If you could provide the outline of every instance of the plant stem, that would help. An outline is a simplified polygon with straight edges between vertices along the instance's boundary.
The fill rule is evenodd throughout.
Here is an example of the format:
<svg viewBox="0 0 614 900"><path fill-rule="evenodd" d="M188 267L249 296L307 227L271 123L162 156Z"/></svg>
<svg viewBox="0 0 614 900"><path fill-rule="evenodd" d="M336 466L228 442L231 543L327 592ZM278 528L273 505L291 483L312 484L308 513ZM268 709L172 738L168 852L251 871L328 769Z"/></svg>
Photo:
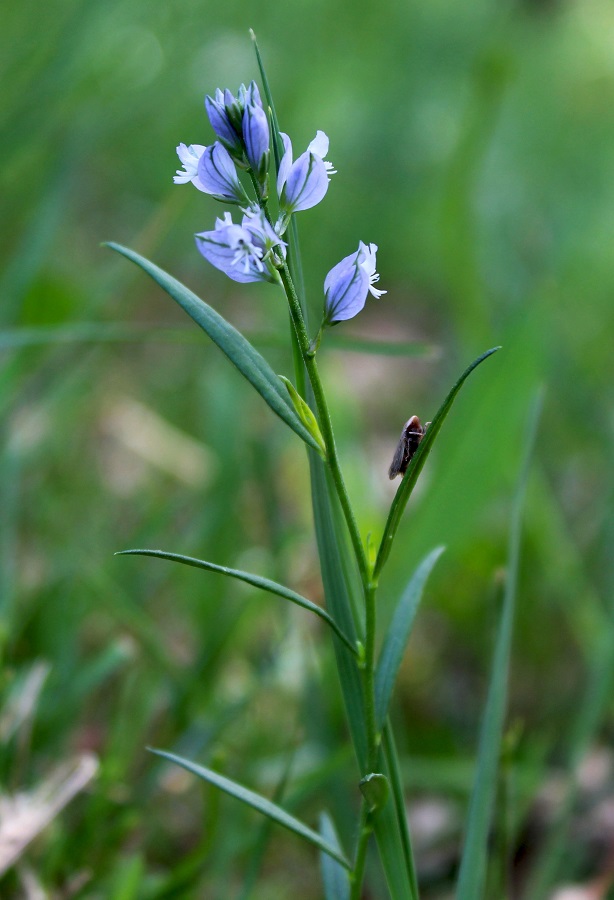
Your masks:
<svg viewBox="0 0 614 900"><path fill-rule="evenodd" d="M330 416L314 354L310 347L310 339L306 329L299 300L286 262L278 270L283 288L288 300L292 320L312 388L320 422L320 426L327 450L327 460L347 525L366 594L370 578L368 561L349 498L339 463Z"/></svg>
<svg viewBox="0 0 614 900"><path fill-rule="evenodd" d="M376 771L379 745L379 736L377 730L375 703L375 646L376 624L376 597L377 583L370 579L366 586L365 595L365 646L364 679L365 715L368 739L368 770L372 772Z"/></svg>
<svg viewBox="0 0 614 900"><path fill-rule="evenodd" d="M350 900L360 900L364 875L369 838L372 832L372 827L369 813L366 801L363 800L361 811L360 828L358 839L354 866L351 875L351 885Z"/></svg>
<svg viewBox="0 0 614 900"><path fill-rule="evenodd" d="M406 869L413 892L413 897L417 900L419 895L417 878L405 805L405 801L394 736L388 719L383 728L383 751L387 766L392 796L396 811L399 829L404 852Z"/></svg>
<svg viewBox="0 0 614 900"><path fill-rule="evenodd" d="M278 269L280 280L287 298L296 336L311 386L327 455L327 461L345 519L362 581L365 604L365 618L363 684L365 719L365 728L367 735L367 773L374 772L377 766L379 746L375 706L375 648L376 626L376 598L377 582L372 576L372 567L368 560L344 481L337 453L330 416L313 349L305 324L299 299L287 263L284 262ZM367 805L363 802L355 865L353 870L350 900L360 900L369 838L373 829Z"/></svg>

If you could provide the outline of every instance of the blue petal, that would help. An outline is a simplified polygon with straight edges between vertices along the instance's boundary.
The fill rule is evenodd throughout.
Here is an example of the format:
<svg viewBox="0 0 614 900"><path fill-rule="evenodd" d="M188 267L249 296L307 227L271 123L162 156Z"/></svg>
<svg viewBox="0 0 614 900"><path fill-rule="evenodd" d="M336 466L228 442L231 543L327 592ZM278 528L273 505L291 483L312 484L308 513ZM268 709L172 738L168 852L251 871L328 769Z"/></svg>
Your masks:
<svg viewBox="0 0 614 900"><path fill-rule="evenodd" d="M286 183L288 175L292 166L293 158L293 151L291 141L287 134L280 132L284 147L284 153L280 162L278 171L277 186L278 195L281 199L283 189Z"/></svg>
<svg viewBox="0 0 614 900"><path fill-rule="evenodd" d="M262 102L257 84L252 79L252 81L247 89L246 96L246 100L248 105L257 107L262 108Z"/></svg>
<svg viewBox="0 0 614 900"><path fill-rule="evenodd" d="M212 145L206 148L198 163L198 177L205 191L217 199L239 204L249 203L249 199L239 181L235 167L230 155L223 145L217 141Z"/></svg>
<svg viewBox="0 0 614 900"><path fill-rule="evenodd" d="M358 251L343 260L330 270L325 281L325 310L326 320L331 324L352 318L363 309L367 297L369 285L369 277L363 267L358 264Z"/></svg>
<svg viewBox="0 0 614 900"><path fill-rule="evenodd" d="M210 123L217 136L229 146L234 149L240 145L238 137L234 129L231 124L223 104L206 95L205 100L205 106Z"/></svg>
<svg viewBox="0 0 614 900"><path fill-rule="evenodd" d="M253 171L260 176L266 175L266 155L269 149L269 128L266 114L262 108L257 106L246 106L243 117L243 136L247 158Z"/></svg>
<svg viewBox="0 0 614 900"><path fill-rule="evenodd" d="M300 156L292 166L288 174L281 203L289 211L295 212L311 208L322 200L328 189L329 179L325 165L322 159L315 154L308 151Z"/></svg>
<svg viewBox="0 0 614 900"><path fill-rule="evenodd" d="M242 261L236 262L236 251L223 241L223 231L217 230L195 234L197 248L206 260L233 280L240 283L245 283L272 280L266 268L263 272L257 270L255 266L250 263L246 272Z"/></svg>

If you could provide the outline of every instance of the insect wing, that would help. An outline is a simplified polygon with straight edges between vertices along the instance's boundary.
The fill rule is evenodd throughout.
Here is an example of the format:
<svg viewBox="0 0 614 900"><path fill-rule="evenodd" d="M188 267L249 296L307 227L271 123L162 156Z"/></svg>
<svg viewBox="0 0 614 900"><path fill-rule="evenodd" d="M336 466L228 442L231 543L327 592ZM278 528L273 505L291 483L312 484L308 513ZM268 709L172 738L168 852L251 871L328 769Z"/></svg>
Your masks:
<svg viewBox="0 0 614 900"><path fill-rule="evenodd" d="M406 455L407 443L404 430L401 436L394 454L389 470L389 479L392 480L403 471L403 466Z"/></svg>
<svg viewBox="0 0 614 900"><path fill-rule="evenodd" d="M404 475L411 459L416 451L429 423L423 428L418 417L414 414L404 425L389 471L389 477L391 481L399 474Z"/></svg>

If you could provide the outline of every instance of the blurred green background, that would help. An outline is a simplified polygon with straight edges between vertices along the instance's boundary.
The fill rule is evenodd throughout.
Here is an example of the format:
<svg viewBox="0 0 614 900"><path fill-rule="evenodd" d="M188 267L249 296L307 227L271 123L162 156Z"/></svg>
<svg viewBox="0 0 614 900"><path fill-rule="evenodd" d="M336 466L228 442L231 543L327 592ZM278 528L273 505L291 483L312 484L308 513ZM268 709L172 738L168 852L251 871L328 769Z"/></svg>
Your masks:
<svg viewBox="0 0 614 900"><path fill-rule="evenodd" d="M203 96L258 76L247 27L257 31L281 121L299 151L323 128L337 173L324 203L299 218L312 319L319 316L325 273L362 240L376 242L384 297L332 334L417 343L415 356L364 355L323 346L320 353L343 464L364 532L379 536L394 489L386 473L402 424L413 412L429 420L462 368L490 345L505 347L467 382L427 465L381 585L382 628L416 561L437 543L448 546L426 594L406 658L394 710L425 898L448 898L458 856L499 606L511 502L531 397L544 384L545 406L528 498L510 700L506 794L493 841L508 840L515 895L534 900L531 878L587 882L611 870L614 845L611 675L614 668L612 533L614 126L614 6L605 0L430 2L248 2L23 0L0 10L2 84L0 184L4 211L0 303L0 393L2 438L0 484L1 771L4 797L27 791L32 804L61 766L88 752L99 758L99 772L46 827L22 833L35 838L0 883L1 896L97 897L318 898L321 894L315 854L277 828L268 835L255 815L145 753L150 744L208 763L269 796L285 781L284 804L311 824L327 805L349 846L358 798L328 636L308 614L215 576L154 560L112 557L126 547L160 547L275 577L316 600L321 597L303 448L164 293L129 263L99 246L104 239L125 243L174 273L247 334L280 373L292 374L283 296L270 286L236 285L207 265L194 249L193 232L209 229L224 207L188 186L173 186L177 143L210 143ZM555 846L550 835L565 816L566 772L579 772L577 796ZM371 897L385 896L375 869Z"/></svg>

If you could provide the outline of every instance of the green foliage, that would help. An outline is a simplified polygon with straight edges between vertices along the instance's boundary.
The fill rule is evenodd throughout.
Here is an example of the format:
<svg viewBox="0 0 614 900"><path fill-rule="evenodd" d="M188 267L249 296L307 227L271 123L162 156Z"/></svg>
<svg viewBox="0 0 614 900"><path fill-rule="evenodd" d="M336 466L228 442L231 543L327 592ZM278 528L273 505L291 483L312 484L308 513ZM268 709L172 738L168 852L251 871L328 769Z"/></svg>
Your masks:
<svg viewBox="0 0 614 900"><path fill-rule="evenodd" d="M349 900L350 892L350 887L347 869L338 863L330 854L322 852L320 857L325 900ZM320 831L324 840L331 845L340 848L338 836L330 816L323 812L320 817Z"/></svg>
<svg viewBox="0 0 614 900"><path fill-rule="evenodd" d="M420 600L428 577L444 549L440 547L432 551L422 562L410 580L398 603L386 635L378 661L376 673L375 688L376 717L379 729L383 727L389 711L389 706L396 679L403 657Z"/></svg>
<svg viewBox="0 0 614 900"><path fill-rule="evenodd" d="M234 797L315 846L322 852L327 854L346 868L350 868L350 864L339 848L338 843L332 843L275 804L256 793L210 769L198 765L174 754L159 750L151 750L154 754L175 763L195 775Z"/></svg>
<svg viewBox="0 0 614 900"><path fill-rule="evenodd" d="M2 875L0 895L23 897L31 872L49 894L173 896L239 897L255 851L254 813L178 772L152 767L144 745L172 747L185 758L215 760L272 797L290 751L299 747L283 805L312 823L325 805L349 849L360 797L346 734L346 721L327 629L290 603L246 603L241 582L184 566L128 565L112 557L119 546L171 546L239 570L256 571L323 605L301 446L174 305L134 267L98 247L112 236L175 274L243 332L276 372L291 373L286 308L262 286L239 290L205 268L192 239L223 208L172 182L177 142L212 140L201 106L204 92L259 76L246 30L253 24L266 59L280 126L305 146L319 127L327 131L337 169L325 206L300 219L308 306L317 320L325 271L354 248L355 237L377 241L384 296L343 332L333 330L318 354L330 401L339 451L362 534L379 536L392 496L386 472L401 425L414 411L427 420L468 358L500 342L506 349L458 396L404 515L381 578L377 615L383 636L410 574L434 545L447 545L413 626L412 653L398 673L392 716L399 756L395 794L388 729L382 735L396 844L411 872L411 848L400 832L401 806L445 802L446 824L426 847L442 865L419 873L422 900L450 894L461 847L461 824L473 784L473 757L494 627L491 583L506 558L510 496L525 438L523 416L536 382L547 383L544 417L527 501L509 710L520 734L511 764L510 840L531 874L524 900L599 872L596 848L581 840L608 785L590 793L577 777L551 823L534 812L563 768L574 772L587 754L606 754L611 722L612 469L611 386L613 378L612 119L611 7L603 2L364 3L259 4L249 13L239 4L56 0L48 4L4 4L0 36L3 225L0 320L0 635L4 666L0 686L3 789L22 793L42 786L57 764L84 750L98 755L101 772L21 854L26 867ZM275 826L251 900L320 899L322 891L311 847ZM341 624L353 643L363 624L352 612ZM385 897L384 877L371 865L371 893ZM352 652L336 646L360 686ZM494 840L502 827L495 807Z"/></svg>
<svg viewBox="0 0 614 900"><path fill-rule="evenodd" d="M137 253L114 243L108 243L109 247L137 264L159 284L188 314L196 322L258 392L273 411L281 418L310 446L319 449L319 445L299 416L290 400L279 378L260 354L238 331L212 308L174 278Z"/></svg>
<svg viewBox="0 0 614 900"><path fill-rule="evenodd" d="M378 577L390 553L403 513L430 451L442 425L450 410L455 399L466 379L476 367L500 348L496 347L482 354L467 368L456 382L435 415L410 462L397 492L391 505L378 552L374 568L374 578Z"/></svg>
<svg viewBox="0 0 614 900"><path fill-rule="evenodd" d="M489 835L496 795L497 774L500 758L508 690L508 682L520 561L522 515L531 461L541 409L541 397L534 401L527 427L524 458L514 497L513 514L511 520L504 599L493 662L489 690L481 730L476 769L476 777L467 818L465 841L456 891L456 900L477 900L485 895ZM501 890L507 893L507 885L501 885Z"/></svg>
<svg viewBox="0 0 614 900"><path fill-rule="evenodd" d="M296 605L313 613L318 616L331 627L335 634L342 640L352 653L356 653L355 646L339 627L332 617L323 609L304 597L284 586L265 578L242 571L214 564L210 562L160 550L132 549L118 552L115 555L134 555L154 557L178 562L185 565L209 571L213 571L247 583L288 600Z"/></svg>

